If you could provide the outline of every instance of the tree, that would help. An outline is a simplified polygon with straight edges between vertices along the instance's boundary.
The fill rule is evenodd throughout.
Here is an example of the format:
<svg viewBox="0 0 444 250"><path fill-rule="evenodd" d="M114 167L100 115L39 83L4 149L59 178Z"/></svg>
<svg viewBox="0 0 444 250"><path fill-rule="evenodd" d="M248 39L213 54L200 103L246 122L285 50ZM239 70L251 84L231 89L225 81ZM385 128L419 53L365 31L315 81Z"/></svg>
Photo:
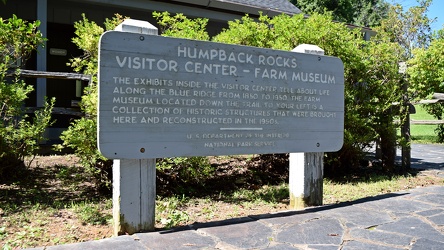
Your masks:
<svg viewBox="0 0 444 250"><path fill-rule="evenodd" d="M327 12L331 12L334 20L365 27L373 27L378 25L382 19L386 17L389 5L385 0L368 0L364 1L358 0L340 0L342 1L334 0L290 0L294 4L304 12L310 15L314 13L323 14Z"/></svg>
<svg viewBox="0 0 444 250"><path fill-rule="evenodd" d="M32 86L26 84L20 77L20 67L25 64L26 60L37 47L43 45L45 40L42 35L37 29L40 23L37 21L30 24L14 15L6 20L0 18L0 117L2 118L0 124L0 162L0 176L3 171L14 171L18 165L22 164L26 156L31 156L35 155L39 147L39 142L44 139L43 134L45 130L51 123L51 113L54 103L54 99L45 103L44 108L35 112L33 116L28 116L23 108L24 101L33 90ZM12 77L7 76L10 71L16 72Z"/></svg>
<svg viewBox="0 0 444 250"><path fill-rule="evenodd" d="M432 0L419 0L419 6L412 7L405 11L401 5L397 4L390 7L387 18L383 19L380 26L373 28L378 33L373 40L381 41L385 44L391 43L398 44L401 48L395 53L399 53L399 57L398 62L393 62L395 66L400 62L405 62L412 58L412 51L416 48L426 48L430 41L430 21L425 14ZM408 116L408 104L414 96L414 91L407 91L408 79L403 79L395 75L390 76L394 79L398 80L398 87L397 91L401 94L396 102L404 104L399 107L393 107L398 113L402 125ZM381 128L380 133L381 141L382 160L386 160L387 164L392 165L394 161L395 132L392 128L387 129ZM398 114L387 110L386 118L384 122L387 123L392 122L394 116ZM401 140L401 144L408 147L408 141ZM393 67L395 70L397 67Z"/></svg>
<svg viewBox="0 0 444 250"><path fill-rule="evenodd" d="M394 103L402 103L404 94L402 80L401 82L402 75L399 73L398 64L402 59L403 51L402 47L399 43L390 41L391 38L382 33L379 33L371 39L369 49L369 56L367 60L369 64L369 69L365 84L365 93L372 93L367 98L368 100L365 105L371 105L375 107L369 107L371 116L369 122L374 129L377 136L375 139L379 144L381 151L381 158L383 167L390 170L394 168L396 149L396 128L400 126L394 123L394 118L400 115Z"/></svg>
<svg viewBox="0 0 444 250"><path fill-rule="evenodd" d="M418 99L429 99L433 93L444 93L444 52L442 48L444 47L444 29L440 29L435 35L427 49L423 48L418 48L413 50L414 57L411 58L408 63L409 66L408 70L410 86L414 96ZM441 103L434 103L436 104L425 105L426 110L436 118L440 120L444 119L444 105ZM439 142L444 142L444 124L439 124L436 130Z"/></svg>
<svg viewBox="0 0 444 250"><path fill-rule="evenodd" d="M414 56L412 53L415 48L427 48L430 42L432 35L430 25L432 21L427 17L426 13L432 2L432 0L418 0L418 6L414 6L405 11L403 7L399 4L390 6L387 18L383 19L380 26L374 28L379 36L385 36L389 37L391 42L395 42L399 44L403 47L403 60L406 61Z"/></svg>
<svg viewBox="0 0 444 250"><path fill-rule="evenodd" d="M373 27L378 26L383 19L387 17L390 4L383 0L375 0L365 1L355 0L353 6L354 6L353 19L351 23L359 26L368 27Z"/></svg>

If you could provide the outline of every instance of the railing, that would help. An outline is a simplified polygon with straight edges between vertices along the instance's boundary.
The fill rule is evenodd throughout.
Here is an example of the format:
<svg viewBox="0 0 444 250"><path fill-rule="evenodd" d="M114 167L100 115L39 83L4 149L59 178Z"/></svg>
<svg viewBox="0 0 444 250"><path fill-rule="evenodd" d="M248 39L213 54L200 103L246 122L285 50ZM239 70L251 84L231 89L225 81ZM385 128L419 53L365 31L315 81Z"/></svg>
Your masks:
<svg viewBox="0 0 444 250"><path fill-rule="evenodd" d="M76 80L85 81L90 83L92 79L92 75L87 75L75 73L61 72L48 72L44 71L26 70L19 70L19 77L32 78L46 78L53 79ZM85 114L77 109L69 108L58 107L54 107L52 111L53 114L78 116L80 117ZM40 108L37 107L26 107L25 113L33 113ZM6 76L13 76L16 74L15 71L9 70Z"/></svg>
<svg viewBox="0 0 444 250"><path fill-rule="evenodd" d="M444 120L410 120L410 124L415 125L431 125L444 124Z"/></svg>
<svg viewBox="0 0 444 250"><path fill-rule="evenodd" d="M444 93L434 93L431 100L422 100L417 103L419 104L429 104L440 103L444 102ZM423 125L431 125L444 124L444 120L410 120L410 124Z"/></svg>
<svg viewBox="0 0 444 250"><path fill-rule="evenodd" d="M19 75L23 77L34 78L48 78L57 79L78 80L86 81L90 82L91 80L91 75L87 75L75 73L61 72L48 72L44 71L24 70L20 70L20 74ZM11 76L15 75L15 72L9 70L7 76Z"/></svg>

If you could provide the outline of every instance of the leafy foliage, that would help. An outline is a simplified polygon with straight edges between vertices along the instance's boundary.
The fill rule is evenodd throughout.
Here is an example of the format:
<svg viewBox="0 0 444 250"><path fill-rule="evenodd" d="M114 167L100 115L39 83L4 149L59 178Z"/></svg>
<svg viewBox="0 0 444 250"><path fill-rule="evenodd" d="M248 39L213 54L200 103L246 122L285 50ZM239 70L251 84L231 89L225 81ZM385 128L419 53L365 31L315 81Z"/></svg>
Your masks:
<svg viewBox="0 0 444 250"><path fill-rule="evenodd" d="M161 28L162 35L166 36L199 40L209 40L209 36L206 30L206 27L208 23L208 19L202 18L190 19L181 13L177 14L173 16L168 12L153 12L153 17L157 20L158 24Z"/></svg>
<svg viewBox="0 0 444 250"><path fill-rule="evenodd" d="M389 37L390 42L395 42L399 44L403 47L403 61L406 61L414 56L412 53L414 48L427 48L430 42L431 36L431 30L430 26L431 20L427 17L426 13L433 0L419 0L419 6L414 6L405 11L401 5L397 4L390 7L388 15L375 30L381 36Z"/></svg>
<svg viewBox="0 0 444 250"><path fill-rule="evenodd" d="M260 15L258 23L252 18L247 15L245 15L241 20L237 19L234 21L228 21L229 28L212 38L213 41L218 42L233 44L243 45L266 48L273 48L277 44L284 44L281 42L275 42L274 39L278 39L281 37L286 37L290 31L282 33L280 37L277 36L275 30L280 28L273 26L271 19L264 15ZM301 15L297 15L298 18ZM270 27L273 27L271 30Z"/></svg>
<svg viewBox="0 0 444 250"><path fill-rule="evenodd" d="M444 29L440 29L437 33L427 49L419 48L413 51L414 56L408 63L410 67L408 69L409 77L409 81L411 85L412 96L415 96L419 99L428 99L435 93L444 93L444 53L442 49L444 45ZM424 105L425 109L436 118L442 120L444 117L444 105L441 103L433 103L435 104ZM441 123L436 130L440 142L444 142L444 127Z"/></svg>
<svg viewBox="0 0 444 250"><path fill-rule="evenodd" d="M413 51L414 56L408 63L409 67L407 71L410 77L412 96L422 99L429 98L434 92L444 92L444 53L442 49L444 44L444 29L440 29L435 35L429 46L426 48L418 48ZM444 118L438 114L434 116L439 119Z"/></svg>
<svg viewBox="0 0 444 250"><path fill-rule="evenodd" d="M86 116L73 122L67 130L62 133L61 138L63 141L63 145L56 145L57 149L69 148L74 149L75 154L79 157L82 164L86 170L96 181L102 191L109 190L111 182L111 173L112 161L108 160L98 151L97 144L97 114L98 88L97 84L98 62L98 47L100 36L107 30L112 30L126 18L117 14L112 19L106 19L104 24L105 29L98 25L94 22L87 19L83 13L82 19L74 24L76 37L73 38L73 42L84 51L83 56L71 59L69 65L77 72L92 75L92 81L85 91L80 104L82 110L85 112Z"/></svg>
<svg viewBox="0 0 444 250"><path fill-rule="evenodd" d="M206 178L213 175L215 170L210 164L207 157L176 157L172 158L165 158L157 160L157 169L170 175L180 179L186 183L188 182L199 183Z"/></svg>
<svg viewBox="0 0 444 250"><path fill-rule="evenodd" d="M389 4L384 0L372 0L368 1L356 0L353 3L353 7L354 11L353 16L353 20L351 23L359 26L368 27L374 27L378 26L383 19L387 18L389 8Z"/></svg>
<svg viewBox="0 0 444 250"><path fill-rule="evenodd" d="M401 55L399 61L407 62L407 69L405 82L409 85L408 88L407 98L409 101L430 98L433 93L444 91L443 78L444 55L442 51L444 32L441 30L434 35L431 32L430 24L434 21L428 18L426 14L433 0L418 0L418 6L414 6L405 11L399 4L390 7L388 18L383 21L380 27L376 28L378 35L388 37L389 41L399 44L402 49L398 51ZM438 119L442 119L444 112L443 104L438 104L426 105L426 110ZM436 131L440 142L444 141L444 125L439 125ZM400 118L405 119L405 116Z"/></svg>
<svg viewBox="0 0 444 250"><path fill-rule="evenodd" d="M340 1L334 0L290 0L294 4L304 12L310 15L316 13L321 14L332 13L334 20L366 27L373 27L379 25L380 21L386 17L389 5L385 0L368 0L364 1L360 0L344 0Z"/></svg>
<svg viewBox="0 0 444 250"><path fill-rule="evenodd" d="M5 20L0 17L0 47L1 51L0 58L0 63L10 63L7 65L16 65L20 66L23 65L30 55L32 51L35 51L38 47L43 44L45 40L42 35L37 29L40 25L40 21L36 21L32 23L29 23L19 18L14 14L11 18Z"/></svg>
<svg viewBox="0 0 444 250"><path fill-rule="evenodd" d="M373 39L381 48L390 48L382 53L380 53L381 59L375 62L382 74L378 78L385 80L381 84L389 84L395 88L383 88L382 91L390 90L399 94L387 93L387 96L391 96L390 101L393 103L399 103L402 105L394 106L382 111L386 114L386 118L378 121L382 124L387 124L387 128L379 126L381 137L381 150L383 154L383 160L385 159L392 164L394 160L395 135L394 128L392 121L395 115L400 117L401 124L407 119L408 109L406 105L413 98L412 91L408 92L408 78L405 80L405 75L399 73L399 62L405 62L412 58L412 51L416 48L426 48L430 41L430 21L425 14L432 0L420 0L419 6L411 7L406 12L400 4L390 6L387 17L381 21L381 25L374 28L377 34ZM398 143L406 147L409 142L401 138ZM383 65L387 62L391 64Z"/></svg>
<svg viewBox="0 0 444 250"><path fill-rule="evenodd" d="M397 64L399 60L400 50L398 45L389 41L387 37L381 36L370 42L363 40L360 31L356 29L352 30L342 23L334 22L331 14L314 14L306 19L301 15L290 16L282 15L271 18L261 15L258 22L246 16L239 20L229 22L229 28L214 37L213 41L286 50L290 50L300 44L315 44L324 49L326 55L335 56L341 58L344 64L345 76L345 125L344 146L339 152L328 154L326 164L335 168L353 166L359 166L358 162L366 148L378 138L394 133L394 125L389 114L392 103L400 100L399 81Z"/></svg>
<svg viewBox="0 0 444 250"><path fill-rule="evenodd" d="M0 19L0 117L2 118L0 124L0 159L2 163L0 167L0 175L4 171L15 169L19 164L23 163L24 157L34 155L39 147L39 142L44 139L43 134L46 128L51 125L51 114L55 99L46 102L43 108L34 112L33 116L28 116L23 108L24 101L33 90L32 86L27 85L19 76L20 68L15 68L15 74L11 77L8 76L8 71L11 67L22 66L32 51L36 50L38 46L43 45L45 40L42 35L38 30L39 22L28 23L14 15L14 16L6 20Z"/></svg>
<svg viewBox="0 0 444 250"><path fill-rule="evenodd" d="M111 172L112 162L104 157L98 150L96 133L97 129L97 111L98 91L97 84L98 62L98 46L100 36L107 30L112 30L120 24L123 20L127 18L117 14L111 19L105 19L104 28L91 21L83 14L82 20L75 23L75 32L76 36L72 41L85 52L82 57L75 58L71 59L69 64L75 71L93 75L93 81L89 87L85 89L85 93L82 97L81 108L88 115L78 120L74 121L68 129L62 133L63 144L56 147L60 150L65 147L72 148L89 174L95 178L98 186L106 189L110 187L111 181ZM194 20L189 19L181 14L178 14L172 17L167 11L162 13L154 13L154 15L164 29L164 35L194 39L207 40L210 38L205 30L208 20L199 18ZM164 171L169 171L176 174L185 181L189 180L195 181L206 175L213 173L206 157L179 157L159 160L157 168Z"/></svg>

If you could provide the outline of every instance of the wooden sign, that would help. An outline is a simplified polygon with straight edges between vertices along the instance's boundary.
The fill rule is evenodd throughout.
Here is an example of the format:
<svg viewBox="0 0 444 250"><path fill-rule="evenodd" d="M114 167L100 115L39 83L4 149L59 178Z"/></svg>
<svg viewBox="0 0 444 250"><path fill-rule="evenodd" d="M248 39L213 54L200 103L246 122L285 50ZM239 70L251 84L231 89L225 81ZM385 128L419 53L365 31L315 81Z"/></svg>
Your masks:
<svg viewBox="0 0 444 250"><path fill-rule="evenodd" d="M340 150L343 142L344 112L344 73L343 64L340 58L251 47L111 31L101 36L99 52L99 90L98 145L101 152L105 157L113 159L136 159L181 156L194 156L299 152L326 152Z"/></svg>

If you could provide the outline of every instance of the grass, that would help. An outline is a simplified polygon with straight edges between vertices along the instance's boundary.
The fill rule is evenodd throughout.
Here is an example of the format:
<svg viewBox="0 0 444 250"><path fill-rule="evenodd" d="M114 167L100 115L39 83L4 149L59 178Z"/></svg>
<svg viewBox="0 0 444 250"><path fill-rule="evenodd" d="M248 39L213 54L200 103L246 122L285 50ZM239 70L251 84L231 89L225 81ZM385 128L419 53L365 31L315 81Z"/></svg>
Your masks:
<svg viewBox="0 0 444 250"><path fill-rule="evenodd" d="M435 132L437 125L424 125L412 124L411 127L411 136L412 142L417 143L437 143L438 138ZM429 114L424 110L423 105L415 105L416 113L417 114L411 114L410 118L414 120L436 120L433 116Z"/></svg>
<svg viewBox="0 0 444 250"><path fill-rule="evenodd" d="M412 172L401 175L396 175L372 174L364 179L351 180L335 181L327 179L324 179L324 204L332 204L344 202L348 202L368 197L371 197L399 191L423 186L438 185L444 185L444 180L432 175L423 174L416 172Z"/></svg>
<svg viewBox="0 0 444 250"><path fill-rule="evenodd" d="M88 224L97 225L105 225L112 224L112 215L101 212L104 211L110 211L112 208L112 199L108 199L103 202L98 202L84 201L76 203L73 203L71 208L73 211L79 218L84 225Z"/></svg>
<svg viewBox="0 0 444 250"><path fill-rule="evenodd" d="M85 201L72 203L62 207L53 207L46 204L38 203L20 208L13 206L1 206L2 216L0 226L0 245L2 250L62 244L77 242L85 240L98 239L104 237L88 238L83 238L79 237L79 232L84 234L85 230L79 230L80 227L91 228L97 225L104 225L111 228L112 222L112 214L108 204L112 204L112 200L105 201ZM107 237L111 236L110 233Z"/></svg>
<svg viewBox="0 0 444 250"><path fill-rule="evenodd" d="M416 125L416 124L411 126L411 139L414 143L427 144L434 143L438 143L438 139L435 130L437 127L437 125Z"/></svg>

